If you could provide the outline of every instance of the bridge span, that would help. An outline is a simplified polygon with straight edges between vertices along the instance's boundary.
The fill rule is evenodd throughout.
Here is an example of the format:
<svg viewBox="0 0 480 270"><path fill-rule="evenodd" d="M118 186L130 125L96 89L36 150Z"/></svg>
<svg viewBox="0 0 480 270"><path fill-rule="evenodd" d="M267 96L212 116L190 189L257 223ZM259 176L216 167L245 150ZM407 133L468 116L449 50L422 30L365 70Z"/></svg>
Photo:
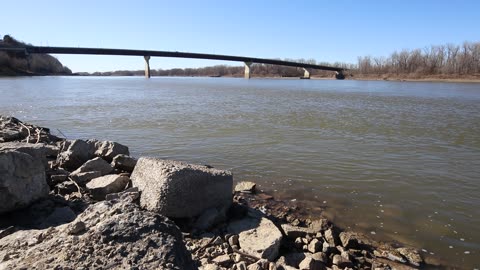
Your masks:
<svg viewBox="0 0 480 270"><path fill-rule="evenodd" d="M345 69L336 67L280 60L272 59L237 56L211 54L169 51L138 50L122 49L94 48L68 47L25 46L0 46L0 51L7 51L20 53L26 56L30 54L77 54L100 55L136 56L143 56L145 61L145 76L150 79L150 66L149 61L151 57L162 57L185 58L200 59L217 60L243 62L245 66L245 78L248 79L251 77L250 68L253 63L279 65L303 68L304 70L304 78L310 78L310 73L312 69L332 71L336 72L336 79L344 79L343 70Z"/></svg>

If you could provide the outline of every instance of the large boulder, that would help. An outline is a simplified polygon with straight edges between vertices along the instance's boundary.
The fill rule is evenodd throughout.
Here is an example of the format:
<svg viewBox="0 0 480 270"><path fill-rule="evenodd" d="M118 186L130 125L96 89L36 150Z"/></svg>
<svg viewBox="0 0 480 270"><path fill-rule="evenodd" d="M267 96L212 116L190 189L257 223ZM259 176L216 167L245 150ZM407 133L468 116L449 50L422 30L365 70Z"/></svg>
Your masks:
<svg viewBox="0 0 480 270"><path fill-rule="evenodd" d="M117 193L124 190L129 181L129 177L125 176L112 174L113 175L106 175L101 177L95 178L86 184L86 186L92 196L96 200L101 200L105 199L106 195L113 193Z"/></svg>
<svg viewBox="0 0 480 270"><path fill-rule="evenodd" d="M31 156L36 159L40 160L44 166L44 167L48 168L48 157L55 157L58 153L58 148L54 146L48 145L41 143L35 144L31 143L17 142L10 142L6 143L0 143L0 152L5 151L15 151L25 153Z"/></svg>
<svg viewBox="0 0 480 270"><path fill-rule="evenodd" d="M230 233L239 235L239 242L241 250L246 253L253 256L273 261L278 257L282 238L282 234L272 221L264 217L250 216L250 215L242 219L231 222L228 226L228 232Z"/></svg>
<svg viewBox="0 0 480 270"><path fill-rule="evenodd" d="M6 212L25 207L36 200L47 196L49 192L49 188L47 184L44 165L40 159L35 158L28 154L15 151L2 151L0 154L0 213Z"/></svg>
<svg viewBox="0 0 480 270"><path fill-rule="evenodd" d="M19 231L0 239L0 269L184 269L188 270L196 268L183 242L182 233L175 224L166 217L139 209L137 205L127 200L104 201L90 206L71 223L43 230L29 230Z"/></svg>
<svg viewBox="0 0 480 270"><path fill-rule="evenodd" d="M141 192L140 201L141 206L151 211L154 211L166 216L176 218L184 218L198 216L204 211L210 208L224 209L230 206L232 199L231 191L232 193L233 178L231 172L215 169L205 166L188 164L176 161L164 160L152 158L140 158L137 163L131 177L132 183L134 187L138 187Z"/></svg>
<svg viewBox="0 0 480 270"><path fill-rule="evenodd" d="M86 142L82 140L74 140L72 141L67 141L63 142L62 148L57 158L57 162L60 167L66 169L70 171L74 171L82 165L92 157L91 146Z"/></svg>

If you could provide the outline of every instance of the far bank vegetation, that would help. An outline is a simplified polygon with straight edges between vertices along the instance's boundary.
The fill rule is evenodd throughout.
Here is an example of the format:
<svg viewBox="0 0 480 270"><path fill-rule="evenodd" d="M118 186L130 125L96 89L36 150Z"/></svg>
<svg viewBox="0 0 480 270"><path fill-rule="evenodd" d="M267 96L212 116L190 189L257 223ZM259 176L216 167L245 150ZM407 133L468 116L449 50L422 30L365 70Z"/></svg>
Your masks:
<svg viewBox="0 0 480 270"><path fill-rule="evenodd" d="M53 56L46 54L34 54L26 56L11 52L0 51L0 76L37 75L68 75L72 73L67 67L63 66L61 62ZM1 41L0 39L0 45L17 46L24 46L28 44L19 41L8 35L5 35Z"/></svg>

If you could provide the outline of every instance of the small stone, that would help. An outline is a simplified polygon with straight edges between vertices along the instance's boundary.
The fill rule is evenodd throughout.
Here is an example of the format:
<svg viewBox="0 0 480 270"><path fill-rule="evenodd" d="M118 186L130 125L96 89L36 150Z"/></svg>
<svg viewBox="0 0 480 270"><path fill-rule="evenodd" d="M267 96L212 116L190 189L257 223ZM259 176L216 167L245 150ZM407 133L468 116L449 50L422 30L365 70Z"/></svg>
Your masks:
<svg viewBox="0 0 480 270"><path fill-rule="evenodd" d="M354 236L352 233L346 232L341 232L339 236L342 246L348 249L353 248L357 248L358 246L358 241Z"/></svg>
<svg viewBox="0 0 480 270"><path fill-rule="evenodd" d="M247 270L262 270L262 267L256 263L252 263L254 264L250 264L247 268Z"/></svg>
<svg viewBox="0 0 480 270"><path fill-rule="evenodd" d="M326 269L323 263L319 261L317 261L310 257L306 257L301 263L300 261L299 268L301 270L321 270Z"/></svg>
<svg viewBox="0 0 480 270"><path fill-rule="evenodd" d="M232 262L232 261L229 255L227 254L216 257L212 261L218 265L225 267L229 266Z"/></svg>
<svg viewBox="0 0 480 270"><path fill-rule="evenodd" d="M137 160L127 155L121 154L119 154L114 157L111 164L114 168L129 172L131 173L134 169L136 165L137 161Z"/></svg>
<svg viewBox="0 0 480 270"><path fill-rule="evenodd" d="M332 261L334 265L336 265L341 268L350 267L352 266L352 262L351 261L344 258L340 255L339 256L338 254L333 256L333 260Z"/></svg>
<svg viewBox="0 0 480 270"><path fill-rule="evenodd" d="M80 233L86 230L86 226L84 222L80 221L76 221L78 222L74 222L68 226L67 230L68 232L68 234L75 235Z"/></svg>
<svg viewBox="0 0 480 270"><path fill-rule="evenodd" d="M230 245L231 246L239 245L239 236L235 234L233 235L232 236L228 238L228 242Z"/></svg>
<svg viewBox="0 0 480 270"><path fill-rule="evenodd" d="M313 239L308 245L308 251L312 252L310 253L315 253L319 251L321 251L322 247L322 243L317 239Z"/></svg>
<svg viewBox="0 0 480 270"><path fill-rule="evenodd" d="M329 230L326 230L324 234L325 238L325 239L328 243L333 245L336 246L337 244L336 238L334 233L332 229L327 229Z"/></svg>
<svg viewBox="0 0 480 270"><path fill-rule="evenodd" d="M327 230L330 226L328 220L326 219L316 219L318 220L313 220L309 225L310 230L314 233Z"/></svg>
<svg viewBox="0 0 480 270"><path fill-rule="evenodd" d="M243 182L239 182L235 187L235 192L250 193L255 193L255 191L256 183L247 181L241 181Z"/></svg>

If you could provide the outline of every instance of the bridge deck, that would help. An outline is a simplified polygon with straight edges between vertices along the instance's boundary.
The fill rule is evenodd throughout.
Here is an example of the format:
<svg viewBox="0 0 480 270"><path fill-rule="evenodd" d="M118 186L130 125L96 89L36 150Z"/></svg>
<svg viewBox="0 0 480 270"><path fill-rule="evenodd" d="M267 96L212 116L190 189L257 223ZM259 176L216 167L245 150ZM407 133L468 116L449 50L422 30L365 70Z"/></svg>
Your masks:
<svg viewBox="0 0 480 270"><path fill-rule="evenodd" d="M65 47L26 46L18 47L11 47L1 46L0 50L25 52L31 54L37 53L48 54L80 54L103 55L135 56L169 57L217 60L242 62L246 62L279 65L315 69L342 72L343 68L295 62L271 59L236 56L211 54L164 51L140 50L115 49L101 48L87 48Z"/></svg>

